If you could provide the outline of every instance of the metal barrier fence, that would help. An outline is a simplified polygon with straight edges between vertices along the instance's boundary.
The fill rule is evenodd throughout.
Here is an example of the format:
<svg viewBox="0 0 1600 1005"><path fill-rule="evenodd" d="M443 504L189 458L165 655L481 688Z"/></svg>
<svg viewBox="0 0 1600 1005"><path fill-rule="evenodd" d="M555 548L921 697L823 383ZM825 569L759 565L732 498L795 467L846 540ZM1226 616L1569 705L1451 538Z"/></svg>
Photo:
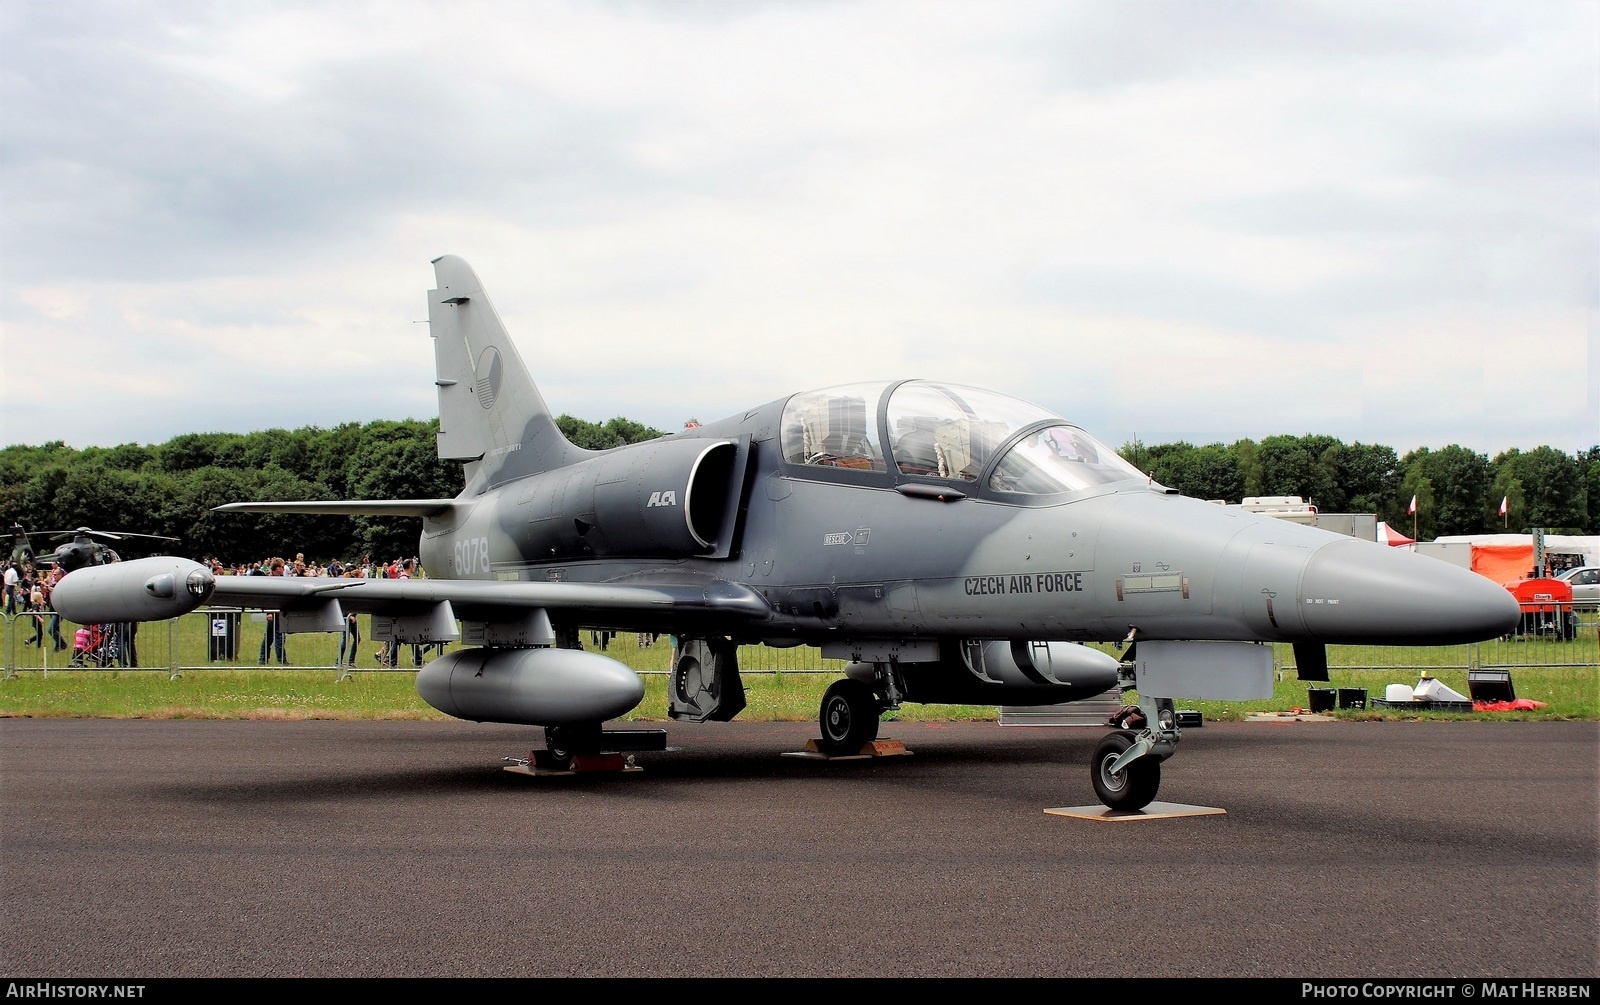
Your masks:
<svg viewBox="0 0 1600 1005"><path fill-rule="evenodd" d="M414 671L433 656L460 645L427 646L398 645L394 665L384 665L385 644L372 639L370 617L357 616L359 643L340 633L305 633L281 636L282 650L267 634L268 621L263 611L206 608L167 622L143 623L84 652L75 643L80 626L60 619L57 638L51 635L51 615L16 614L4 617L0 648L7 679L20 671L103 670L160 670L176 676L186 671L268 669L332 671L343 677L354 671ZM1447 647L1329 646L1329 667L1335 670L1423 670L1540 667L1600 667L1600 612L1585 611L1554 627L1530 619L1527 631L1489 642ZM671 637L583 631L583 645L619 660L642 674L667 673L671 662ZM749 673L841 673L844 661L824 659L817 648L805 646L783 649L746 645L739 653L741 669ZM1291 646L1274 645L1275 667L1283 674L1295 670ZM1117 646L1103 643L1097 647L1116 655Z"/></svg>
<svg viewBox="0 0 1600 1005"><path fill-rule="evenodd" d="M234 608L204 608L173 620L133 625L131 633L116 634L116 626L107 626L104 641L80 647L75 637L82 626L60 619L57 640L50 631L50 615L19 614L4 617L0 645L7 679L23 671L164 671L170 675L211 670L309 670L335 672L342 678L354 672L413 672L438 654L460 648L460 643L416 647L406 642L393 647L373 639L370 616L358 615L356 636L316 632L269 636L266 612ZM580 638L586 649L603 652L643 674L666 674L671 667L672 637L584 630ZM841 673L844 661L823 659L815 648L772 649L761 645L741 647L741 666L750 672ZM37 634L43 645L30 644Z"/></svg>

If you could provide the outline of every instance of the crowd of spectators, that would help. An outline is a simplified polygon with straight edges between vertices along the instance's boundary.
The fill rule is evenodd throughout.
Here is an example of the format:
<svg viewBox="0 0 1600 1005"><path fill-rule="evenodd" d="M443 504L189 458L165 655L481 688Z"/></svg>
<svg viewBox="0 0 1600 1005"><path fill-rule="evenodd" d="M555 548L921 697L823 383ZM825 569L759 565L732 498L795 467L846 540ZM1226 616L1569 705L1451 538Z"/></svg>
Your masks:
<svg viewBox="0 0 1600 1005"><path fill-rule="evenodd" d="M47 631L56 652L64 650L69 646L60 631L60 618L51 605L50 597L62 574L58 567L47 570L36 569L32 562L12 560L4 563L4 593L5 613L8 618L24 617L32 630L32 635L23 642L29 646L43 646Z"/></svg>
<svg viewBox="0 0 1600 1005"><path fill-rule="evenodd" d="M3 564L5 617L23 620L25 630L32 629L24 645L44 647L47 635L57 653L72 648L72 664L138 668L136 622L81 627L70 644L61 634L61 619L49 600L55 585L65 573L59 566L37 570L31 561L12 559ZM307 561L303 553L297 553L292 560L277 556L244 563L227 564L212 556L202 561L216 575L400 579L419 578L424 574L419 558L398 557L387 563L363 555L359 561ZM277 613L267 612L264 633L257 664L266 665L270 656L283 666L289 663ZM339 648L338 665L356 667L361 635L355 613L347 614ZM397 666L400 643L390 640L373 654L379 666ZM420 667L430 646L412 645L413 664Z"/></svg>
<svg viewBox="0 0 1600 1005"><path fill-rule="evenodd" d="M419 578L422 574L420 559L399 557L388 563L374 562L369 555L363 555L359 561L347 563L336 558L327 562L307 561L303 553L297 553L292 561L279 556L229 566L213 556L203 560L214 575L388 579ZM271 656L281 665L289 664L285 646L285 632L281 631L276 612L265 614L265 629L258 656L258 665L266 666ZM338 666L357 666L360 631L356 615L352 612L346 616L339 649ZM398 661L398 642L391 640L374 653L379 666L394 667ZM432 646L412 645L415 666L421 667L425 651Z"/></svg>
<svg viewBox="0 0 1600 1005"><path fill-rule="evenodd" d="M364 555L359 561L345 562L335 558L327 562L307 561L303 553L297 553L292 561L278 556L251 562L225 564L219 558L207 557L203 561L215 575L262 575L346 578L414 578L422 576L420 560L415 557L408 558L398 557L387 563L373 561L369 555Z"/></svg>

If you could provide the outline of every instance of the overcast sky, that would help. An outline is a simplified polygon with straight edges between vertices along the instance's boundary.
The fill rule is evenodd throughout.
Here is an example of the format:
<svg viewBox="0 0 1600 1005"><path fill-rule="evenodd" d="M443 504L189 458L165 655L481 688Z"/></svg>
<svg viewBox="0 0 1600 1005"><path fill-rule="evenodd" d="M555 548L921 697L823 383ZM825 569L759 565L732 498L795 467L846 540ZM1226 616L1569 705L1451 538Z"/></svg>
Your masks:
<svg viewBox="0 0 1600 1005"><path fill-rule="evenodd" d="M1600 442L1600 3L1586 2L959 2L205 3L0 0L0 284L2 443L160 443L180 433L316 426L437 414L426 306L434 256L457 253L474 266L553 410L599 422L620 415L668 430L720 418L798 390L858 380L924 377L985 386L1052 408L1113 445L1316 433L1407 450L1456 443L1487 454L1548 444L1571 453Z"/></svg>

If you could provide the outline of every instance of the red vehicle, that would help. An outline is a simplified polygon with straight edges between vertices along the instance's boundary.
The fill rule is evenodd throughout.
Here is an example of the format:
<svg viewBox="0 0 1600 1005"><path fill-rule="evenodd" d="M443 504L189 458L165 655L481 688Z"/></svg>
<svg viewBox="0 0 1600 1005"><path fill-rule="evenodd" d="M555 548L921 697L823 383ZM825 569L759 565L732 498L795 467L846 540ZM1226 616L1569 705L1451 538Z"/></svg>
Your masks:
<svg viewBox="0 0 1600 1005"><path fill-rule="evenodd" d="M1574 639L1577 633L1577 617L1573 610L1573 592L1571 584L1563 580L1544 577L1518 579L1504 584L1517 599L1522 611L1522 618L1516 635L1538 635Z"/></svg>

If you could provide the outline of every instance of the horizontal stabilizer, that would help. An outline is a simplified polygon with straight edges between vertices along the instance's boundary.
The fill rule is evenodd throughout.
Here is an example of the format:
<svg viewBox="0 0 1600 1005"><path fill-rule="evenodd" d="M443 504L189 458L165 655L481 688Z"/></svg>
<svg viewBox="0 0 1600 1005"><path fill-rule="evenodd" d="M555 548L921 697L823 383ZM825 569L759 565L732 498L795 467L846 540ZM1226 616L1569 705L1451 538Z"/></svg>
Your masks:
<svg viewBox="0 0 1600 1005"><path fill-rule="evenodd" d="M418 499L414 500L327 500L248 502L232 503L214 507L213 511L222 512L339 515L404 516L432 517L445 513L458 503L456 499Z"/></svg>

